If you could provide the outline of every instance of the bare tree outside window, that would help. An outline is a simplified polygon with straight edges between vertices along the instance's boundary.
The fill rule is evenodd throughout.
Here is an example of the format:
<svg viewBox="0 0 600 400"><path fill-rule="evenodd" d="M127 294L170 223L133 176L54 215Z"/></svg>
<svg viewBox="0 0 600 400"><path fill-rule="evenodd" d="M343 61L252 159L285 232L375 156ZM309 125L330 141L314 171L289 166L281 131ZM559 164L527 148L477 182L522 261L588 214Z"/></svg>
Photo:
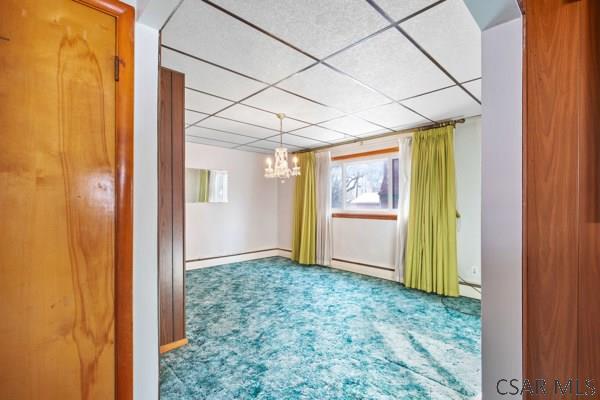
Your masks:
<svg viewBox="0 0 600 400"><path fill-rule="evenodd" d="M393 158L388 158L336 164L331 167L332 209L368 210L397 208L397 202L394 198L394 193L397 193L397 169L392 166ZM388 175L392 175L392 182L390 182Z"/></svg>

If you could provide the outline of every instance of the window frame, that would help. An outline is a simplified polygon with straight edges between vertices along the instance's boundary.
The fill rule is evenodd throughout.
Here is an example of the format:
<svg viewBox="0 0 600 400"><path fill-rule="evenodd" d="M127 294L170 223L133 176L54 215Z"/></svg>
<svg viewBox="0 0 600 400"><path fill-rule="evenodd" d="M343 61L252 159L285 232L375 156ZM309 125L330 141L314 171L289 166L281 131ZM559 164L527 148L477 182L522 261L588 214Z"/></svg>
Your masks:
<svg viewBox="0 0 600 400"><path fill-rule="evenodd" d="M398 158L398 153L391 153L385 154L376 154L368 156L355 157L351 158L344 158L337 160L332 160L330 167L330 191L329 196L332 197L333 186L331 180L331 169L337 166L341 166L342 198L342 208L334 208L332 203L332 213L334 217L345 217L352 214L365 218L371 215L378 217L373 219L387 219L385 218L378 218L384 216L397 216L398 208L393 208L393 173L392 160ZM370 161L385 161L385 166L388 178L387 183L388 195L387 208L346 208L346 192L344 188L346 173L346 166L354 164L362 164Z"/></svg>

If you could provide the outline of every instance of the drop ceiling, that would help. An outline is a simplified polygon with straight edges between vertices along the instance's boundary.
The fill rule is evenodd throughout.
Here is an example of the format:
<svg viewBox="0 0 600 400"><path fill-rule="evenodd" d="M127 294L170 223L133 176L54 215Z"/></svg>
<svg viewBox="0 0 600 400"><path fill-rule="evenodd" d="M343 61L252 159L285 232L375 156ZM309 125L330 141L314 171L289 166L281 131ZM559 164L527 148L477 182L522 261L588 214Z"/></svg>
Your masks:
<svg viewBox="0 0 600 400"><path fill-rule="evenodd" d="M481 114L481 31L462 0L209 0L183 0L162 29L161 65L186 74L186 141L262 153L271 152L279 143L279 123L275 114L285 112L283 141L290 150L311 148L451 119Z"/></svg>

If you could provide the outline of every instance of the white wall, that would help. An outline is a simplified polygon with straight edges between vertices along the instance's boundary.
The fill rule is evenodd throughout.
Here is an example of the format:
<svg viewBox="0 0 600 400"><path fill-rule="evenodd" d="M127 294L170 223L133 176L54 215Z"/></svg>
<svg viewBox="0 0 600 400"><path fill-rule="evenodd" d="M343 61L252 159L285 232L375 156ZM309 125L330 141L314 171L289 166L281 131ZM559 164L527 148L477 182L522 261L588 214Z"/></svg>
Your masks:
<svg viewBox="0 0 600 400"><path fill-rule="evenodd" d="M186 203L186 260L229 255L260 250L278 248L278 233L278 207L277 190L278 181L264 178L265 155L186 142L186 167L193 168L227 170L229 183L228 203Z"/></svg>
<svg viewBox="0 0 600 400"><path fill-rule="evenodd" d="M466 123L457 125L455 137L457 196L459 210L462 216L458 236L459 273L462 278L473 283L480 283L481 245L481 117L469 118ZM383 220L363 220L335 218L333 222L333 257L341 259L383 267L393 268L394 260L395 221ZM293 194L294 181L292 180L279 189L279 248L290 249L291 245ZM383 139L331 148L332 156L368 151L397 145L397 139ZM476 273L472 274L472 266L476 266Z"/></svg>
<svg viewBox="0 0 600 400"><path fill-rule="evenodd" d="M483 179L482 214L482 280L483 286L482 307L483 399L502 398L496 391L496 383L501 378L520 378L522 374L522 68L522 20L518 19L484 31L482 36L483 50L483 162L482 175Z"/></svg>
<svg viewBox="0 0 600 400"><path fill-rule="evenodd" d="M135 68L134 153L134 239L133 247L134 279L133 285L134 303L133 309L134 361L134 399L139 400L152 400L158 398L158 339L157 245L157 123L158 59L158 31L145 25L137 23L135 29Z"/></svg>

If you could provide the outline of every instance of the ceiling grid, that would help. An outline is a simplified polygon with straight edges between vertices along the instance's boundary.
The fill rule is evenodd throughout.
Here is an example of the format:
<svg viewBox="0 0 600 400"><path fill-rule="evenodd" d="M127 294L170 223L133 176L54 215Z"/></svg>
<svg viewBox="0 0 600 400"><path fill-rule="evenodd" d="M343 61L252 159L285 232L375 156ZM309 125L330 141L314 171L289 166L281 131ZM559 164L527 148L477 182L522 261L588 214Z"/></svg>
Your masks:
<svg viewBox="0 0 600 400"><path fill-rule="evenodd" d="M283 143L292 151L331 144L451 119L481 114L481 33L462 0L358 0L350 2L346 0L258 0L251 2L232 0L183 0L162 29L161 62L163 66L186 73L186 141L263 153L269 152L280 142L276 113L285 112Z"/></svg>

